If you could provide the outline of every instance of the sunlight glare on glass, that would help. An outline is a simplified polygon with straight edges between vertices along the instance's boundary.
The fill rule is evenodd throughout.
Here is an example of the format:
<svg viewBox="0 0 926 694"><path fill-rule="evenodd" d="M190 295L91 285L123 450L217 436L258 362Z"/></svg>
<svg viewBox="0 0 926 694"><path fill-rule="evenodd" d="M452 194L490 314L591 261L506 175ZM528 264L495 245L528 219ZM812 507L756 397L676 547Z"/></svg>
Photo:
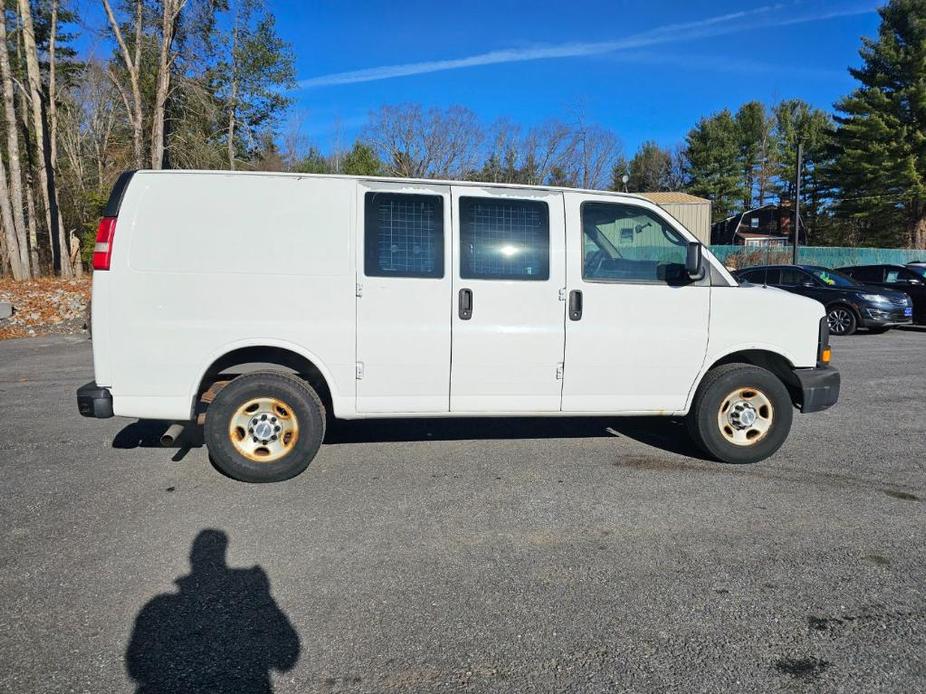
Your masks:
<svg viewBox="0 0 926 694"><path fill-rule="evenodd" d="M511 257L517 254L520 251L517 247L510 244L506 244L500 248L501 254L506 257Z"/></svg>

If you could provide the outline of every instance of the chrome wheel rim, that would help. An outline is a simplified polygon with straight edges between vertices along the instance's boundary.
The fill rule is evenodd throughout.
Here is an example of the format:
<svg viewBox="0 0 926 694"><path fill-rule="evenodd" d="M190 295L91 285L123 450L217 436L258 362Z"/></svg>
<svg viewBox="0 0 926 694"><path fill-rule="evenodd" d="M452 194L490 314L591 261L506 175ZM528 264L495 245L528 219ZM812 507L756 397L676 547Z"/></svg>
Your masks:
<svg viewBox="0 0 926 694"><path fill-rule="evenodd" d="M771 401L761 390L746 387L734 390L724 398L720 406L717 417L718 427L725 440L737 446L753 446L765 438L773 423L774 411Z"/></svg>
<svg viewBox="0 0 926 694"><path fill-rule="evenodd" d="M268 463L276 461L290 453L296 444L299 432L297 419L291 407L283 401L276 398L263 397L250 400L237 409L229 423L228 436L237 451L248 459L258 462Z"/></svg>
<svg viewBox="0 0 926 694"><path fill-rule="evenodd" d="M831 334L843 334L848 331L852 323L852 314L846 309L839 308L833 310L828 313L827 320Z"/></svg>

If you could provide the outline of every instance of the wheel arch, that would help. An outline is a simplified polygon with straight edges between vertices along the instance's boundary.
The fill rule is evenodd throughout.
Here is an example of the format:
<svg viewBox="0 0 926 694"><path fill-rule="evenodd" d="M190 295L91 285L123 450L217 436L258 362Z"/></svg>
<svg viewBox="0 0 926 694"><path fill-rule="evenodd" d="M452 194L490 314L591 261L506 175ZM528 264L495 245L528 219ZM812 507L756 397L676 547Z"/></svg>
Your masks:
<svg viewBox="0 0 926 694"><path fill-rule="evenodd" d="M208 366L204 367L191 398L192 419L196 417L197 408L201 397L214 383L248 373L261 370L269 370L293 374L303 379L315 390L328 412L334 414L334 404L330 385L332 378L320 361L313 356L289 345L269 344L248 344L237 346L230 346L212 358Z"/></svg>
<svg viewBox="0 0 926 694"><path fill-rule="evenodd" d="M703 370L689 395L688 402L689 407L705 376L714 369L725 364L737 363L748 364L763 368L775 375L787 389L793 404L797 407L802 406L803 394L799 382L794 373L795 366L791 359L779 352L761 348L743 348L725 354L715 359L708 367Z"/></svg>

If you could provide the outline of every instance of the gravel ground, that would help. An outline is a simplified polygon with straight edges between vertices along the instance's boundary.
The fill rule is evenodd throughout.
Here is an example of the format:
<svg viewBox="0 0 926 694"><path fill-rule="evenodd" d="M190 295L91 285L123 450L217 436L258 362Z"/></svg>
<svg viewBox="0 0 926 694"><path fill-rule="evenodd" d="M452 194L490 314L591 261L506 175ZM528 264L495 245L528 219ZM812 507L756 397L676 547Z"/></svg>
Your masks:
<svg viewBox="0 0 926 694"><path fill-rule="evenodd" d="M340 423L306 474L285 484L250 486L220 476L201 448L170 450L153 447L163 424L88 420L78 416L73 391L92 376L89 343L75 336L0 342L0 690L12 692L128 692L140 681L167 691L196 691L208 680L228 691L327 692L442 691L923 691L926 687L926 533L924 462L926 458L926 329L835 339L835 363L843 372L843 400L830 412L796 417L791 439L773 459L753 466L728 466L693 458L677 423L635 419L439 421Z"/></svg>

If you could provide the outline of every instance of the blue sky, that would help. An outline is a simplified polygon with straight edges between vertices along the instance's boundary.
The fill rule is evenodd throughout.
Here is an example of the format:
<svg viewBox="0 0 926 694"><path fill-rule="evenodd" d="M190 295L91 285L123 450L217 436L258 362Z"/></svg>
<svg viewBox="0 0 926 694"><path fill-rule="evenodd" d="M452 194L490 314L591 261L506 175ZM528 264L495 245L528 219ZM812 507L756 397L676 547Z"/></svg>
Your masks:
<svg viewBox="0 0 926 694"><path fill-rule="evenodd" d="M855 86L846 68L859 63L860 36L875 36L878 25L876 0L728 0L673 2L654 0L599 0L592 2L476 0L460 3L406 1L266 0L277 18L279 32L294 48L299 86L291 118L313 144L327 150L338 141L347 147L360 132L370 112L385 104L416 102L429 106L465 105L488 123L502 116L527 127L552 117L569 119L581 114L585 121L606 126L619 134L628 155L649 138L669 147L680 142L699 117L755 99L770 103L786 98L801 98L825 110ZM97 0L77 0L85 26L100 26L104 19ZM101 54L109 49L84 34L80 42Z"/></svg>
<svg viewBox="0 0 926 694"><path fill-rule="evenodd" d="M385 103L419 102L427 106L466 105L487 121L504 116L527 126L550 117L569 118L573 113L617 131L629 153L647 138L668 146L680 142L699 117L755 98L768 103L796 96L826 110L854 86L846 66L858 64L859 37L876 35L878 2L859 0L761 2L668 2L633 0L586 2L518 2L500 0L459 3L421 2L289 2L272 0L282 34L294 45L301 88L295 94L295 111L304 131L314 142L327 150L340 130L341 141L353 140L370 111Z"/></svg>

